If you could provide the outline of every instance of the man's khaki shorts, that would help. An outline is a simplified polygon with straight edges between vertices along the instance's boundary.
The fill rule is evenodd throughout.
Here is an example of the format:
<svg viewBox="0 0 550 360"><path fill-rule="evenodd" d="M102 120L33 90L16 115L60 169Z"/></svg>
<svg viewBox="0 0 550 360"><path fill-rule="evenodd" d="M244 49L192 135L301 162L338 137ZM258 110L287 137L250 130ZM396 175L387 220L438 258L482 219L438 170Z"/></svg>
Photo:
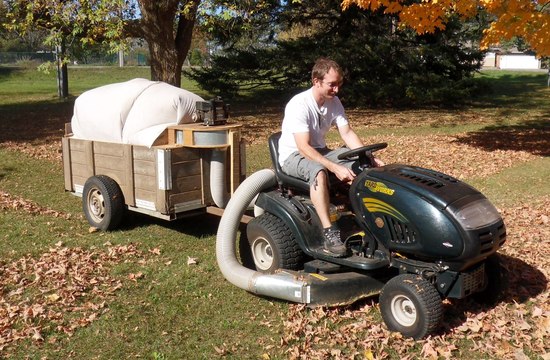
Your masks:
<svg viewBox="0 0 550 360"><path fill-rule="evenodd" d="M289 156L284 162L281 168L287 175L299 178L309 183L310 186L313 185L317 175L321 171L325 171L329 176L327 169L319 163L305 158L297 151ZM337 149L333 150L327 148L315 149L321 154L331 161L345 166L353 170L357 173L357 167L353 166L356 161L342 160L338 160L338 155L350 150L346 147L342 147Z"/></svg>

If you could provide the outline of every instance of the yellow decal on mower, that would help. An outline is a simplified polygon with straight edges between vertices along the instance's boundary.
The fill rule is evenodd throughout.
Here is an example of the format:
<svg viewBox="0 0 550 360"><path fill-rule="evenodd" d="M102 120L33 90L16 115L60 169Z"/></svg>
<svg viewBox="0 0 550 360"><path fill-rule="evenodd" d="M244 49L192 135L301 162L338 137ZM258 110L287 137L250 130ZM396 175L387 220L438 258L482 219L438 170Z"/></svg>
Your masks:
<svg viewBox="0 0 550 360"><path fill-rule="evenodd" d="M381 182L377 182L370 180L365 180L365 185L371 192L375 193L377 192L392 196L396 190L388 188L387 185Z"/></svg>
<svg viewBox="0 0 550 360"><path fill-rule="evenodd" d="M397 219L402 222L406 223L408 222L405 216L392 206L383 201L373 198L363 198L363 202L368 211L372 213L382 213L387 214Z"/></svg>

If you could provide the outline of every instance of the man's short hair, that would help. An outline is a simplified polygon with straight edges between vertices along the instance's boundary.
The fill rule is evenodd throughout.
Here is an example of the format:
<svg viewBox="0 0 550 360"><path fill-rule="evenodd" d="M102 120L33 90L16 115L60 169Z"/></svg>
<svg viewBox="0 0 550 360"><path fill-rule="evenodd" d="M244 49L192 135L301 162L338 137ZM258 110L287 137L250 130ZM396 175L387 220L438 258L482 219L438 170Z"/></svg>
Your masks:
<svg viewBox="0 0 550 360"><path fill-rule="evenodd" d="M335 70L339 75L343 76L343 72L340 66L334 60L327 58L320 58L316 60L316 61L313 67L311 75L311 80L318 79L322 80L326 74L330 71L331 68Z"/></svg>

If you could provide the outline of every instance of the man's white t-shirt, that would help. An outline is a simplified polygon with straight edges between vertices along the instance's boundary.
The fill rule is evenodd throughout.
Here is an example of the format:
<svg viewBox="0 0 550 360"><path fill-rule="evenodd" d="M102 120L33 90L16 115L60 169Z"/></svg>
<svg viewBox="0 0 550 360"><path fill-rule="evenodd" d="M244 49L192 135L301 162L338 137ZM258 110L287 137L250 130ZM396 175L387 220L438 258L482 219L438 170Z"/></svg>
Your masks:
<svg viewBox="0 0 550 360"><path fill-rule="evenodd" d="M282 167L284 162L293 152L298 151L294 136L295 133L302 133L309 132L310 136L310 145L315 148L326 148L325 136L333 124L339 127L349 124L348 123L343 106L337 96L326 100L322 107L319 107L313 96L313 88L309 89L296 95L289 101L285 108L284 118L282 124L282 134L279 141L279 162Z"/></svg>

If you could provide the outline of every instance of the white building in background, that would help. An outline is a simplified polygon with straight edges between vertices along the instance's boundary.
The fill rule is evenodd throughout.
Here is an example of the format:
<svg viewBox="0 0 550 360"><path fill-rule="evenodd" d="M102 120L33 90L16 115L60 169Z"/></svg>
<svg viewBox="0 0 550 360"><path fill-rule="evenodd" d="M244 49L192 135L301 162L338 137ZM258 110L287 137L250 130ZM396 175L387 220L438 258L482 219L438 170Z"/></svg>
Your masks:
<svg viewBox="0 0 550 360"><path fill-rule="evenodd" d="M534 56L522 53L507 53L491 52L487 52L484 59L483 67L486 68L509 69L513 69L532 70L541 69L541 61Z"/></svg>

